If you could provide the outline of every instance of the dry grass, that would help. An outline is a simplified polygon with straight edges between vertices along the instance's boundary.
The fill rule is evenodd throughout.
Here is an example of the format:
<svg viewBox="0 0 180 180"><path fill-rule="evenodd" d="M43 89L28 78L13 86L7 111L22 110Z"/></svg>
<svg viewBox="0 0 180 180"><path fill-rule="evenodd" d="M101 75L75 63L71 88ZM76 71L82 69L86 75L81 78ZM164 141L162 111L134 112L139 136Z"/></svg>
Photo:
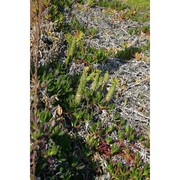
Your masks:
<svg viewBox="0 0 180 180"><path fill-rule="evenodd" d="M33 71L31 82L32 80L33 103L31 109L31 121L33 121L36 126L36 132L38 127L37 126L38 120L37 116L38 106L38 92L37 94L38 86L38 61L39 49L40 33L41 15L41 11L42 5L41 0L31 0L31 28L35 28L35 30L33 36L34 37L32 43L31 59L34 69L34 73ZM34 146L33 153L33 158L32 167L31 171L32 175L31 177L35 177L35 171L36 167L35 164L36 150L35 152L36 146ZM34 133L36 133L35 131ZM32 70L31 71L32 73Z"/></svg>

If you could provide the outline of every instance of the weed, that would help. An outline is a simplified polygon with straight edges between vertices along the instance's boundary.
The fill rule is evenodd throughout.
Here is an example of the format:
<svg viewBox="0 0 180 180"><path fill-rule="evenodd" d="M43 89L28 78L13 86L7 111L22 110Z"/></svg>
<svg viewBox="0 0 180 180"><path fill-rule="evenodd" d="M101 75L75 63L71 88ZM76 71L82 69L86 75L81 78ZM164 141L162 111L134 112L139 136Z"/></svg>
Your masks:
<svg viewBox="0 0 180 180"><path fill-rule="evenodd" d="M149 0L137 0L136 2L132 0L122 0L121 2L118 0L103 0L101 1L97 1L96 4L97 5L104 7L107 7L113 10L124 12L123 14L123 18L121 19L131 19L135 21L144 22L148 20L149 20L150 16L149 12L150 2Z"/></svg>
<svg viewBox="0 0 180 180"><path fill-rule="evenodd" d="M129 6L126 2L121 1L123 2L119 2L118 0L108 0L110 1L106 0L101 0L103 1L98 1L96 4L103 7L106 7L120 11L121 10L123 10L130 7Z"/></svg>
<svg viewBox="0 0 180 180"><path fill-rule="evenodd" d="M88 0L87 3L88 6L93 6L94 4L94 0Z"/></svg>
<svg viewBox="0 0 180 180"><path fill-rule="evenodd" d="M149 33L150 31L150 26L148 25L147 27L146 25L141 27L135 28L129 28L128 31L130 35L138 35L142 32L145 33Z"/></svg>
<svg viewBox="0 0 180 180"><path fill-rule="evenodd" d="M126 61L131 59L135 57L135 53L139 52L142 50L140 48L134 47L131 47L127 48L123 49L125 50L120 51L117 53L117 57L121 59L122 61Z"/></svg>
<svg viewBox="0 0 180 180"><path fill-rule="evenodd" d="M71 60L73 56L76 49L76 46L78 46L80 42L81 38L82 39L84 35L84 33L80 31L81 32L76 32L73 37L71 34L67 34L66 37L66 39L68 43L68 54L66 60L66 65L68 65L70 60Z"/></svg>

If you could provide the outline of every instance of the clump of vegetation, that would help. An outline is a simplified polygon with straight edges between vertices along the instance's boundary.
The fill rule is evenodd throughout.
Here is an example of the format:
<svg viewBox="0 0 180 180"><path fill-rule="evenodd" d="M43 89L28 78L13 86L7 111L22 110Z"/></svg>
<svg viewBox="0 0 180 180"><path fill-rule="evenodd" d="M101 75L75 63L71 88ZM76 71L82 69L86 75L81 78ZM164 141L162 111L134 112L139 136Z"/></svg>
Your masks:
<svg viewBox="0 0 180 180"><path fill-rule="evenodd" d="M87 3L88 6L91 6L95 5L95 1L93 0L88 0Z"/></svg>
<svg viewBox="0 0 180 180"><path fill-rule="evenodd" d="M73 37L71 34L67 34L66 39L68 43L68 54L66 60L66 64L67 66L69 62L72 58L74 54L74 53L77 49L76 47L80 45L80 41L83 37L84 36L83 32L79 31L81 32L76 32Z"/></svg>
<svg viewBox="0 0 180 180"><path fill-rule="evenodd" d="M106 72L104 76L100 76L101 70L97 69L96 69L89 74L89 77L88 74L89 67L86 67L81 77L76 94L75 99L75 103L79 105L84 95L84 99L88 100L90 104L92 102L93 104L108 103L111 99L114 93L116 86L117 85L119 81L115 78L113 79L111 88L108 91L106 87L106 86L108 79L108 72ZM86 85L87 83L87 87Z"/></svg>
<svg viewBox="0 0 180 180"><path fill-rule="evenodd" d="M99 1L97 0L95 4L99 6L110 8L110 9L123 12L123 16L122 19L131 19L135 21L145 22L145 21L149 20L150 16L149 12L150 2L149 0L139 0L135 1L131 0L121 0L123 1L115 0L105 0Z"/></svg>
<svg viewBox="0 0 180 180"><path fill-rule="evenodd" d="M92 36L97 33L97 29L91 29L87 30L74 19L68 25L64 20L64 9L70 10L74 3L86 3L90 6L102 3L101 6L107 6L107 0L97 2L92 0L87 2L80 0L66 0L62 1L56 0L32 0L31 5L31 29L36 28L32 37L36 37L32 44L31 69L31 120L30 125L31 131L30 136L31 142L30 146L31 162L31 179L87 179L91 174L91 178L98 177L100 170L98 162L99 158L95 159L95 154L97 154L105 159L107 163L107 170L110 174L111 178L118 179L122 176L122 179L140 179L149 177L149 164L144 163L138 152L131 151L132 147L135 147L135 142L138 142L149 148L149 141L139 132L127 125L126 120L122 119L118 113L114 114L111 125L103 124L101 118L97 115L105 112L109 115L112 114L114 107L111 101L116 89L119 80L115 78L110 80L108 71L104 73L99 69L93 67L92 63L102 63L106 62L109 55L107 51L103 49L96 49L89 46L85 46L84 39L85 36ZM39 43L41 35L41 18L45 18L46 20L55 22L57 27L56 30L64 32L66 41L66 55L64 63L60 63L58 57L44 65L39 64ZM74 62L84 64L84 69L82 73L73 75L69 74L70 65ZM139 49L135 48L130 48L116 54L122 59L130 59ZM109 1L108 6L112 8L116 6L122 10L130 6L125 3L119 3L115 1ZM121 157L122 161L111 160L113 156L117 159ZM115 140L112 135L113 133L117 134L118 139ZM84 129L84 134L80 134L83 127ZM47 13L43 14L46 9Z"/></svg>
<svg viewBox="0 0 180 180"><path fill-rule="evenodd" d="M106 1L108 0L104 0L100 1L96 1L96 5L109 8L117 10L121 11L119 10L123 10L130 7L129 4L124 1L121 1L121 2L117 0L112 0Z"/></svg>
<svg viewBox="0 0 180 180"><path fill-rule="evenodd" d="M127 48L127 46L124 50L120 51L117 53L117 57L121 59L122 61L126 61L131 59L134 58L135 54L136 53L141 51L140 48L135 47L131 47Z"/></svg>
<svg viewBox="0 0 180 180"><path fill-rule="evenodd" d="M141 27L135 28L129 28L128 31L131 35L139 35L141 33L149 34L150 32L150 26L149 25L145 26L147 25Z"/></svg>
<svg viewBox="0 0 180 180"><path fill-rule="evenodd" d="M81 31L78 31L74 33L74 35L69 34L71 33L66 34L66 40L68 44L68 48L67 50L68 52L66 60L66 64L68 65L70 61L77 61L81 60L81 62L86 62L90 64L93 63L99 63L106 62L108 58L108 54L110 54L105 50L101 48L102 49L97 49L89 46L85 46L83 37L84 37L85 34Z"/></svg>

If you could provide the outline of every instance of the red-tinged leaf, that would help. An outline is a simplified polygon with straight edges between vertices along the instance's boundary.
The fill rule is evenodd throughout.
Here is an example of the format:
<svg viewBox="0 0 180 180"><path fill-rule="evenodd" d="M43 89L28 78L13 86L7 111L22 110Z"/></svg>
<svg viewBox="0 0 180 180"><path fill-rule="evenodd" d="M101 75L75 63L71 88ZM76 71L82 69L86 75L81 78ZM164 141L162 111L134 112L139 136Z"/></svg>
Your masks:
<svg viewBox="0 0 180 180"><path fill-rule="evenodd" d="M44 131L48 130L47 129L47 123L45 121L44 126Z"/></svg>
<svg viewBox="0 0 180 180"><path fill-rule="evenodd" d="M53 164L54 162L54 160L50 158L48 158L48 162L49 164Z"/></svg>

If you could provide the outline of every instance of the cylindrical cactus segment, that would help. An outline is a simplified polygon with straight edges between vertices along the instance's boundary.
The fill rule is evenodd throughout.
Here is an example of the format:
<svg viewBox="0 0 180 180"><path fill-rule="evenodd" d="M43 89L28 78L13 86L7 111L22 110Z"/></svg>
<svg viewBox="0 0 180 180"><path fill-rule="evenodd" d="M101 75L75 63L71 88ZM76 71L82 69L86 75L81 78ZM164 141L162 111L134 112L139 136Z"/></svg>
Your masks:
<svg viewBox="0 0 180 180"><path fill-rule="evenodd" d="M112 82L112 85L109 90L105 98L105 101L108 102L110 101L113 95L116 88L117 83L118 85L119 80L116 78L114 78Z"/></svg>
<svg viewBox="0 0 180 180"><path fill-rule="evenodd" d="M109 74L107 70L106 73L104 75L103 83L107 83L109 79Z"/></svg>
<svg viewBox="0 0 180 180"><path fill-rule="evenodd" d="M101 72L100 70L97 70L96 73L94 80L92 83L91 88L92 91L95 91L97 89L98 79L99 81L99 76Z"/></svg>
<svg viewBox="0 0 180 180"><path fill-rule="evenodd" d="M93 79L95 75L95 74L94 70L86 79L86 81L89 81Z"/></svg>
<svg viewBox="0 0 180 180"><path fill-rule="evenodd" d="M83 91L85 87L86 82L87 72L89 71L89 67L85 67L82 75L80 81L76 94L75 99L75 103L78 104L81 102Z"/></svg>

